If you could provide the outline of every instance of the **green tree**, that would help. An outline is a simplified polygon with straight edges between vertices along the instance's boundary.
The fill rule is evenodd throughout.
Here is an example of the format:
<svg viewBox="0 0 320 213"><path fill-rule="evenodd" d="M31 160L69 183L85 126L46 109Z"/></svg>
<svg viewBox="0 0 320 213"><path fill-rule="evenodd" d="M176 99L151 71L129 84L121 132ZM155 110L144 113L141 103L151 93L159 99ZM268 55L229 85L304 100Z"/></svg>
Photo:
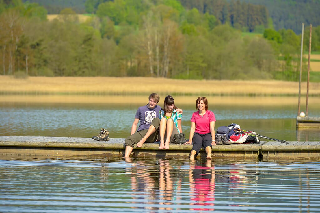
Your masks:
<svg viewBox="0 0 320 213"><path fill-rule="evenodd" d="M117 25L125 21L126 19L126 4L124 0L116 0L113 2L111 1L103 3L99 5L96 13L99 18L102 18L106 16L108 17Z"/></svg>
<svg viewBox="0 0 320 213"><path fill-rule="evenodd" d="M121 74L120 76L139 76L139 74L137 68L137 62L136 58L137 50L137 39L136 35L132 34L130 34L126 36L120 41L119 46L117 53L117 57L121 63L123 68L124 69L120 70Z"/></svg>
<svg viewBox="0 0 320 213"><path fill-rule="evenodd" d="M165 5L173 8L179 12L180 13L185 10L184 9L184 8L179 1L175 0L164 0L163 3Z"/></svg>
<svg viewBox="0 0 320 213"><path fill-rule="evenodd" d="M87 0L85 3L85 9L87 13L92 14L95 12L95 8L97 3L98 3L98 0Z"/></svg>
<svg viewBox="0 0 320 213"><path fill-rule="evenodd" d="M26 3L25 6L24 16L30 17L33 18L37 17L38 18L43 21L47 19L47 11L44 7L37 5L39 4L34 3L30 4L31 3Z"/></svg>
<svg viewBox="0 0 320 213"><path fill-rule="evenodd" d="M187 22L191 24L198 25L202 24L201 23L202 18L200 13L199 12L196 8L192 8L194 9L188 11L187 14Z"/></svg>
<svg viewBox="0 0 320 213"><path fill-rule="evenodd" d="M199 35L199 34L195 25L194 24L190 24L186 22L184 22L180 27L180 29L183 34L196 36Z"/></svg>
<svg viewBox="0 0 320 213"><path fill-rule="evenodd" d="M293 31L294 30L289 29L287 30L283 29L278 31L280 34L282 38L284 44L286 44L290 46L292 46L293 50L296 50L293 52L299 51L300 47L300 40L299 36L296 35Z"/></svg>
<svg viewBox="0 0 320 213"><path fill-rule="evenodd" d="M280 44L282 43L282 38L280 34L281 33L279 33L276 31L271 29L267 29L264 31L264 35L263 33L264 38L268 39L266 40L274 41Z"/></svg>
<svg viewBox="0 0 320 213"><path fill-rule="evenodd" d="M107 16L106 18L102 18L101 27L100 31L101 33L102 38L113 39L115 36L115 29L113 21L111 21Z"/></svg>
<svg viewBox="0 0 320 213"><path fill-rule="evenodd" d="M6 7L6 4L2 1L4 0L0 0L0 15L5 11Z"/></svg>
<svg viewBox="0 0 320 213"><path fill-rule="evenodd" d="M259 37L254 37L256 38L251 39L246 48L246 60L255 67L262 73L269 74L269 79L271 76L270 72L271 73L276 67L276 63L274 52L270 44L264 39ZM261 77L263 76L262 74Z"/></svg>
<svg viewBox="0 0 320 213"><path fill-rule="evenodd" d="M15 52L17 48L17 46L23 34L23 19L20 15L20 11L14 8L10 8L0 15L0 35L1 41L0 39L0 44L2 48L2 57L3 69L3 73L11 74L15 74L14 73L16 69L15 64L16 61L15 56L16 56ZM7 70L6 68L7 65Z"/></svg>
<svg viewBox="0 0 320 213"><path fill-rule="evenodd" d="M29 43L29 38L24 35L22 35L19 41L16 46L15 57L17 69L19 71L25 70L26 75L30 74L29 73L29 67L32 66L32 58L30 54L31 54Z"/></svg>
<svg viewBox="0 0 320 213"><path fill-rule="evenodd" d="M162 22L169 20L173 21L177 23L179 22L179 12L175 9L171 7L161 4L156 6L152 9L152 10L154 14L158 14L157 15L161 21Z"/></svg>
<svg viewBox="0 0 320 213"><path fill-rule="evenodd" d="M75 11L70 8L66 8L64 9L60 12L61 17L60 15L59 17L59 21L60 20L64 22L68 22L79 23L79 19L77 13L76 15Z"/></svg>
<svg viewBox="0 0 320 213"><path fill-rule="evenodd" d="M97 70L97 74L101 76L115 76L115 73L118 73L118 69L116 65L116 56L115 52L117 52L117 46L114 41L115 40L104 38L101 40L99 40L97 45L98 47L98 51L96 56Z"/></svg>
<svg viewBox="0 0 320 213"><path fill-rule="evenodd" d="M75 58L75 66L74 73L78 76L88 76L92 75L92 72L95 71L94 64L93 50L94 44L94 38L93 33L89 33L85 35L84 36L82 42L78 49L77 54Z"/></svg>
<svg viewBox="0 0 320 213"><path fill-rule="evenodd" d="M209 77L208 66L208 61L205 59L208 59L208 53L207 49L210 49L210 43L205 39L203 37L187 36L186 46L187 52L186 50L185 58L184 63L185 61L184 68L185 72L179 76L180 78L193 79L201 79Z"/></svg>
<svg viewBox="0 0 320 213"><path fill-rule="evenodd" d="M204 22L206 26L205 26L208 30L209 31L210 31L215 27L219 24L218 23L216 17L213 15L208 14L210 13L205 13L204 16Z"/></svg>

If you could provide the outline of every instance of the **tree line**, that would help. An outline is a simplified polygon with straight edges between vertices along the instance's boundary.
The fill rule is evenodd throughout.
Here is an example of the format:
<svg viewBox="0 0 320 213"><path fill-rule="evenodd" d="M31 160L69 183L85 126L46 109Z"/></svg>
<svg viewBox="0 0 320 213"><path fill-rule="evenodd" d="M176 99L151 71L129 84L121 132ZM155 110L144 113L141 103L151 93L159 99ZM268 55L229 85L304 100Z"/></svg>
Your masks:
<svg viewBox="0 0 320 213"><path fill-rule="evenodd" d="M178 0L187 9L197 8L202 13L207 13L214 15L222 24L227 23L238 29L250 31L257 31L263 33L264 27L273 28L277 30L284 29L292 29L297 34L301 34L301 23L305 23L307 25L320 26L320 2L315 0L263 0L196 0ZM46 8L49 14L58 14L65 8L71 8L77 13L91 13L95 11L100 3L106 2L112 0L57 0L53 1L49 0L23 0L24 2L37 3ZM152 2L161 2L157 1L152 0Z"/></svg>
<svg viewBox="0 0 320 213"><path fill-rule="evenodd" d="M307 26L311 24L316 27L320 25L320 1L316 0L257 0L241 0L241 1L257 5L264 5L268 9L269 15L272 18L274 29L278 30L283 29L292 29L295 33L300 34L301 32L301 23L303 23Z"/></svg>
<svg viewBox="0 0 320 213"><path fill-rule="evenodd" d="M149 1L119 0L102 2L96 7L91 7L93 14L85 23L80 22L74 11L68 7L62 10L58 18L52 21L46 20L47 12L45 8L34 3L23 3L19 0L9 4L0 0L0 56L1 74L10 75L21 72L34 76L148 76L187 79L269 79L273 78L291 80L297 80L296 76L299 66L295 59L299 53L300 37L291 30L283 30L277 31L270 29L265 30L263 36L243 36L242 32L228 24L223 24L213 15L208 13L202 14L197 8L187 9L177 0ZM318 36L319 27L312 31Z"/></svg>

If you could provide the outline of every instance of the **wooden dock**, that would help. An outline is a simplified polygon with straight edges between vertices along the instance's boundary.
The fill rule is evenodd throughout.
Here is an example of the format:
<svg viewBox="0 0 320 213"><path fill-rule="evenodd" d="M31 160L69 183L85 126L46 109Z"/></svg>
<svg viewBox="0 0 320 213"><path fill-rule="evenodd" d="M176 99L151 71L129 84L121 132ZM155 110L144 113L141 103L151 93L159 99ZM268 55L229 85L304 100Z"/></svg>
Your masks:
<svg viewBox="0 0 320 213"><path fill-rule="evenodd" d="M111 138L110 141L96 141L90 138L51 137L31 136L0 136L0 160L33 160L56 159L64 159L91 160L115 158L122 158L124 154L124 138ZM274 141L262 141L258 144L244 144L222 145L212 146L212 158L226 158L229 160L255 160L259 161L282 160L320 160L320 141L316 142L304 142L290 141L285 143ZM159 150L159 144L155 143L145 143L143 147L134 149L132 157L147 158L152 157L174 159L182 158L187 160L192 147L191 145L170 145L170 150Z"/></svg>
<svg viewBox="0 0 320 213"><path fill-rule="evenodd" d="M319 128L320 130L320 118L318 117L314 117L304 116L306 117L297 116L297 128Z"/></svg>

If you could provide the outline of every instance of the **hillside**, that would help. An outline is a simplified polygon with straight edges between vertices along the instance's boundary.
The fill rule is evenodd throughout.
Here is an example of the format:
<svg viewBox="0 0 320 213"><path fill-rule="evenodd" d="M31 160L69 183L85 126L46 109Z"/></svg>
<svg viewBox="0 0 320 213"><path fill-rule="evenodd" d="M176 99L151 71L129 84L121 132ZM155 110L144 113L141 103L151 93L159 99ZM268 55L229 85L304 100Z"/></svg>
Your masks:
<svg viewBox="0 0 320 213"><path fill-rule="evenodd" d="M268 18L266 11L266 7L234 1L221 0L213 1L201 1L181 0L185 6L176 0L153 0L153 4L145 4L145 1L125 0L119 0L103 2L99 4L98 0L86 1L85 5L92 13L86 21L76 18L87 14L76 14L70 9L65 9L59 14L48 14L44 7L33 3L22 4L20 0L16 2L0 4L0 20L1 26L0 35L1 39L0 44L0 73L4 75L13 75L18 78L24 78L28 76L69 76L142 77L160 77L176 79L252 80L271 79L294 81L299 81L300 59L299 61L301 37L290 30L284 30L263 29L260 23L265 23ZM313 28L312 51L320 51L320 26ZM312 65L310 80L318 83L320 79L320 70ZM55 6L80 6L74 1L55 1ZM304 51L308 49L308 27L306 26L305 32ZM307 62L304 58L302 80L306 79ZM220 18L218 6L222 8L223 13ZM261 26L260 33L255 31L257 26ZM320 59L314 58L311 62L318 63ZM12 25L13 18L19 20ZM214 8L212 12L218 16L208 13ZM197 5L199 9L193 8ZM252 30L256 33L250 34Z"/></svg>
<svg viewBox="0 0 320 213"><path fill-rule="evenodd" d="M53 0L55 1L49 0L23 0L23 2L37 3L42 6L44 6L47 10L49 15L50 14L59 14L61 10L62 10L65 8L71 8L77 13L85 13L85 4L86 0Z"/></svg>
<svg viewBox="0 0 320 213"><path fill-rule="evenodd" d="M306 26L311 24L314 26L320 26L320 1L316 0L307 0L303 1L299 0L271 0L273 1L267 0L239 0L241 1L257 5L263 5L267 7L269 14L273 21L274 28L277 30L283 29L291 29L295 32L299 34L301 33L301 23L305 23Z"/></svg>
<svg viewBox="0 0 320 213"><path fill-rule="evenodd" d="M236 4L237 1L254 5L261 5L266 7L269 15L272 19L275 30L286 29L292 29L295 33L300 34L301 32L301 23L305 23L306 26L311 24L316 27L320 25L320 1L312 0L271 0L218 0L220 1L210 0L195 1L193 0L179 0L184 7L189 9L196 8L202 13L208 12L215 15L223 24L227 19L232 22L231 4ZM23 0L23 2L37 3L45 7L49 14L58 14L63 8L71 8L78 13L86 13L85 8L85 4L86 0L57 0L53 1L49 0ZM229 13L230 18L226 18L226 13ZM110 0L103 0L99 2L105 2ZM249 6L245 5L241 6L245 8Z"/></svg>

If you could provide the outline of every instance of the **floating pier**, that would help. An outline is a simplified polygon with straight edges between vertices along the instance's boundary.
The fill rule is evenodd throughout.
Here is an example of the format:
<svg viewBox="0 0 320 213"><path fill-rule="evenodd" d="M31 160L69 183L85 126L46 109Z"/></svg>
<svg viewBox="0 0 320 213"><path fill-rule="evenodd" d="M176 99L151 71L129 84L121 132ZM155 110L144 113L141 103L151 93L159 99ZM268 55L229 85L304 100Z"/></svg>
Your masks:
<svg viewBox="0 0 320 213"><path fill-rule="evenodd" d="M115 158L122 158L125 150L123 138L111 138L110 141L96 141L90 138L58 137L24 136L0 136L0 160L34 160L57 159L62 159L67 160L71 159L82 160L91 160ZM229 160L256 160L260 161L281 160L283 159L288 160L320 160L320 142L302 142L292 141L288 142L266 141L262 141L258 144L245 144L217 145L212 147L212 158L226 158ZM171 144L169 150L159 150L159 143L145 143L142 148L135 148L132 154L132 158L138 157L143 158L156 157L161 158L188 159L192 146L190 145L179 145Z"/></svg>
<svg viewBox="0 0 320 213"><path fill-rule="evenodd" d="M319 128L320 130L320 117L311 117L307 116L305 117L297 116L297 128Z"/></svg>

